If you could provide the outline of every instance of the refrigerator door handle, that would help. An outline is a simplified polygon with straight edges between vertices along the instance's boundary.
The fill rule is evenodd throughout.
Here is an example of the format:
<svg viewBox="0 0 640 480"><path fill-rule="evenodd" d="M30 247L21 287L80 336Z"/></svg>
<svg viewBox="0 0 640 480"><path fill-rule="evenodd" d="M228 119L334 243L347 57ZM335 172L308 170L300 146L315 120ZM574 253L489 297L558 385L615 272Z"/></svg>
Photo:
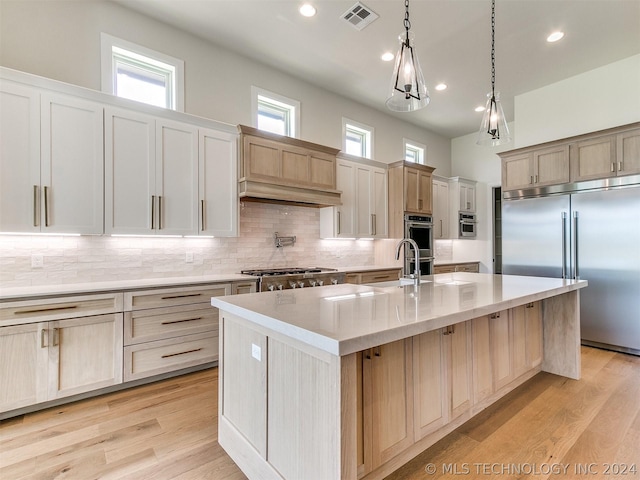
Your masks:
<svg viewBox="0 0 640 480"><path fill-rule="evenodd" d="M578 249L578 212L574 210L573 215L573 246L572 250L573 256L573 268L574 270L573 275L573 279L579 280Z"/></svg>
<svg viewBox="0 0 640 480"><path fill-rule="evenodd" d="M567 261L566 255L567 251L566 234L566 226L567 212L562 212L561 216L562 220L562 241L561 239L562 245L562 274L561 278L566 280L566 269Z"/></svg>

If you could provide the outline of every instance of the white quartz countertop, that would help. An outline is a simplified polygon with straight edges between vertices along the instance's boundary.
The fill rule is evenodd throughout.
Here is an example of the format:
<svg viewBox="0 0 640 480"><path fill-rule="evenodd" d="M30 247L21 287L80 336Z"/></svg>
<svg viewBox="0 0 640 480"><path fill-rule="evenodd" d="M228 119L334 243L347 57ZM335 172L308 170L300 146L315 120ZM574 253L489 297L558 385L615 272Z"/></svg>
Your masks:
<svg viewBox="0 0 640 480"><path fill-rule="evenodd" d="M39 285L35 286L0 288L0 301L41 297L57 295L68 295L114 291L133 290L172 286L184 286L222 282L241 281L256 281L258 277L238 274L216 274L216 275L181 277L169 277L99 282L77 283L50 285Z"/></svg>
<svg viewBox="0 0 640 480"><path fill-rule="evenodd" d="M382 287L346 284L212 298L211 305L278 333L313 346L334 355L345 355L520 305L573 291L588 286L586 281L549 278L468 273L459 272L422 277L429 282L419 285Z"/></svg>

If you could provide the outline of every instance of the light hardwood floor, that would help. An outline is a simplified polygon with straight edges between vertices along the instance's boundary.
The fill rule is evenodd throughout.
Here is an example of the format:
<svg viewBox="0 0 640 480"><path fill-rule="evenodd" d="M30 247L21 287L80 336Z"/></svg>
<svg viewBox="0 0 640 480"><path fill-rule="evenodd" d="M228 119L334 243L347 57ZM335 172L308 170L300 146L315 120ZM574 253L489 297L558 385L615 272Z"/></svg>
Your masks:
<svg viewBox="0 0 640 480"><path fill-rule="evenodd" d="M611 478L640 479L640 358L596 349L582 347L583 378L578 381L541 373L424 452L388 478L394 480L445 478L534 478L539 479L582 478ZM168 479L206 479L233 480L246 478L217 443L217 368L30 414L0 422L0 480L35 479ZM637 464L638 473L607 477L604 473L607 464ZM535 475L518 475L508 468L538 468ZM548 474L542 470L553 465L567 469L566 474ZM588 473L575 474L576 466L592 464ZM436 473L426 473L431 464Z"/></svg>

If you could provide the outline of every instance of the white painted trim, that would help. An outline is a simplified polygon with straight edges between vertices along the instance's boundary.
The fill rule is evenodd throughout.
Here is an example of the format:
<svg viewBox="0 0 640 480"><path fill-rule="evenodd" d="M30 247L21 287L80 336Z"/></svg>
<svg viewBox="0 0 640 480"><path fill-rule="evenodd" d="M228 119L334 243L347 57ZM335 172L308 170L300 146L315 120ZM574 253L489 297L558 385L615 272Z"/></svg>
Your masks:
<svg viewBox="0 0 640 480"><path fill-rule="evenodd" d="M175 111L184 112L185 102L184 73L184 61L179 59L110 35L101 31L101 90L106 93L114 95L113 72L112 47L119 47L126 50L131 51L173 66L175 69L174 88L175 96Z"/></svg>
<svg viewBox="0 0 640 480"><path fill-rule="evenodd" d="M362 130L369 132L370 138L367 146L368 150L367 154L369 154L362 158L366 158L372 160L374 159L375 128L369 125L358 122L353 120L346 117L342 117L342 151L346 153L346 128L347 124L348 124Z"/></svg>
<svg viewBox="0 0 640 480"><path fill-rule="evenodd" d="M417 162L420 164L427 165L427 146L420 142L404 137L403 140L403 157L405 157L407 146L409 144L422 149L423 151L423 155L422 162Z"/></svg>
<svg viewBox="0 0 640 480"><path fill-rule="evenodd" d="M258 128L257 119L258 121L258 96L263 96L292 107L293 113L293 130L291 137L296 138L301 138L300 130L301 120L301 105L299 101L253 85L251 87L251 127Z"/></svg>

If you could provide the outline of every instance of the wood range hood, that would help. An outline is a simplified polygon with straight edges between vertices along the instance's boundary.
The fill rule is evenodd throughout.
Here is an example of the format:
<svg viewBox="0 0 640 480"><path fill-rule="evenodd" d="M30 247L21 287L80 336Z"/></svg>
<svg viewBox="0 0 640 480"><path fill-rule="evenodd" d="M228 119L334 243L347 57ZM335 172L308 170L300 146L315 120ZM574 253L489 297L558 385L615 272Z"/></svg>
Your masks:
<svg viewBox="0 0 640 480"><path fill-rule="evenodd" d="M341 191L336 189L336 157L340 150L293 138L261 131L252 127L239 125L240 139L239 196L241 200L271 203L281 203L312 207L320 207L341 205Z"/></svg>

